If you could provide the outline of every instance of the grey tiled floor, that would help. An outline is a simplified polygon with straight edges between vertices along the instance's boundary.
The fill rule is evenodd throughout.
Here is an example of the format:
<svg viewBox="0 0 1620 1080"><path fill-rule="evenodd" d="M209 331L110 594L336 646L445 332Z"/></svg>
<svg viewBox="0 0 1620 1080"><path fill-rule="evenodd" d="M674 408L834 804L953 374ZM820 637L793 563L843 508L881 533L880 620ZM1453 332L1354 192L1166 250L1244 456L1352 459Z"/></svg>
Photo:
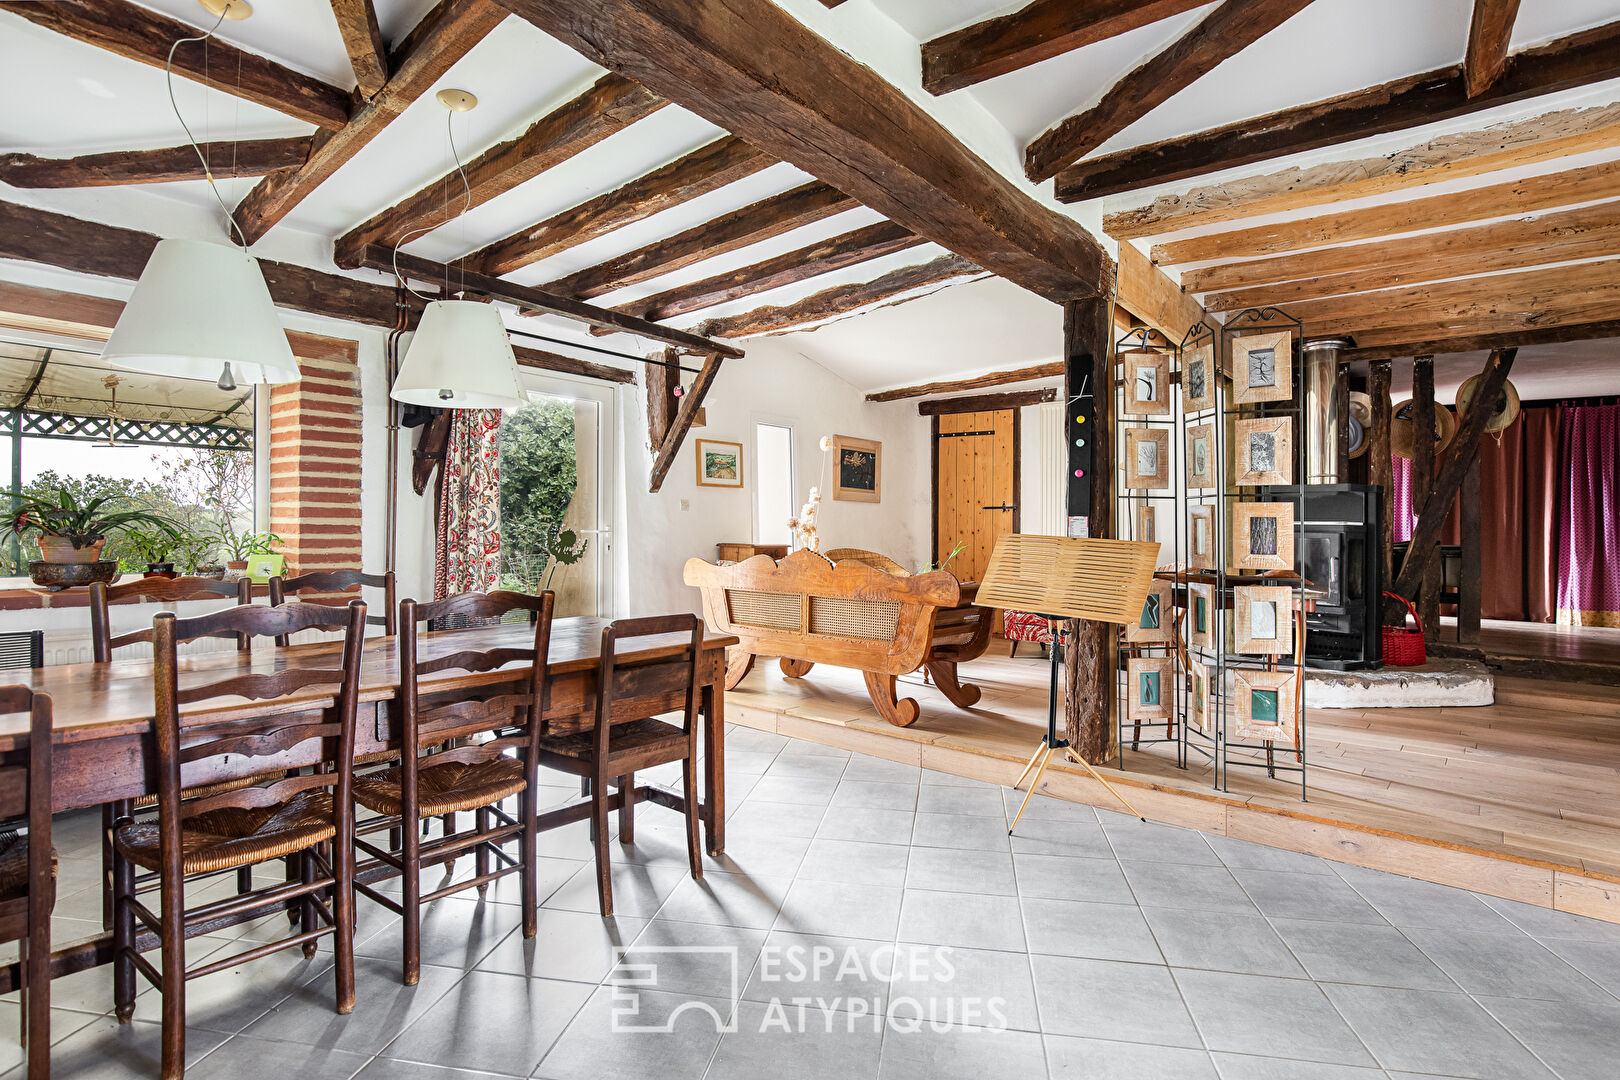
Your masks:
<svg viewBox="0 0 1620 1080"><path fill-rule="evenodd" d="M330 956L282 955L192 982L189 994L188 1075L198 1080L572 1078L844 1078L1036 1077L1140 1080L1369 1080L1430 1077L1608 1079L1620 1074L1620 927L1045 799L1034 802L1015 838L1005 833L1017 796L982 784L740 728L730 732L728 855L690 881L678 816L650 806L638 816L636 845L615 847L616 919L599 919L583 825L546 835L539 939L522 940L515 879L499 883L487 901L445 898L424 915L424 974L414 989L398 985L398 921L361 900L358 1007L349 1018L331 1012ZM59 980L53 991L56 1076L95 1079L156 1076L157 998L143 994L133 1026L111 1020L108 972L103 968ZM79 815L59 823L63 875L56 934L64 941L96 929L94 818ZM17 1077L16 1008L0 1007L0 1070ZM628 964L656 964L656 983L635 991L615 964L622 948ZM197 940L194 956L241 945L225 937ZM578 789L558 776L547 801L567 802ZM668 1025L666 1033L615 1031L617 1024ZM264 924L236 929L236 938L264 936ZM669 769L648 778L675 785Z"/></svg>

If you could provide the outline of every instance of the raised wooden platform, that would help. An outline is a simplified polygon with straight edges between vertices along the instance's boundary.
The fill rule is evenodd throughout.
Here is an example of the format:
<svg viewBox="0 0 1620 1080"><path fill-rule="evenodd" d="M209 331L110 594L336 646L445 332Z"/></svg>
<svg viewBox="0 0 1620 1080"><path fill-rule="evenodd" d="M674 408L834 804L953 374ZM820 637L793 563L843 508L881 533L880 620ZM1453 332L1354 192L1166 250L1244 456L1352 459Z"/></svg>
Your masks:
<svg viewBox="0 0 1620 1080"><path fill-rule="evenodd" d="M1443 618L1437 640L1428 646L1434 656L1479 660L1500 675L1517 678L1620 687L1620 628L1562 626L1550 624L1485 620L1482 624L1479 642L1470 644L1457 643L1455 619Z"/></svg>
<svg viewBox="0 0 1620 1080"><path fill-rule="evenodd" d="M1620 923L1620 691L1607 687L1559 685L1499 678L1496 706L1452 709L1311 710L1308 720L1310 802L1299 802L1297 784L1233 768L1228 792L1213 791L1207 762L1179 770L1166 746L1125 752L1124 770L1101 770L1150 818ZM761 665L728 696L728 718L738 723L1000 784L1016 779L1045 728L1047 666L1034 656L1009 659L998 640L983 659L963 666L963 675L985 691L976 708L959 711L918 677L908 677L923 713L914 727L895 729L872 710L858 674L819 668L808 679L786 680L773 665ZM1078 767L1054 760L1039 790L1047 794L1117 810L1120 805Z"/></svg>

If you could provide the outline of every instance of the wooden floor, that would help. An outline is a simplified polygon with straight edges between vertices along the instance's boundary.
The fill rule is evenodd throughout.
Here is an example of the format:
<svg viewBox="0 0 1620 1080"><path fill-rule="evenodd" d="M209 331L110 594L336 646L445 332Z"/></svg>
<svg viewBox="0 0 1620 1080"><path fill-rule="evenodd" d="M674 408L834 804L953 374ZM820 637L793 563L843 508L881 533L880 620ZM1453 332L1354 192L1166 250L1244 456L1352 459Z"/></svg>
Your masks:
<svg viewBox="0 0 1620 1080"><path fill-rule="evenodd" d="M1483 620L1479 642L1460 645L1456 640L1456 625L1453 619L1443 618L1436 643L1431 648L1436 654L1480 659L1509 677L1564 678L1608 686L1620 686L1620 628L1562 626L1554 624Z"/></svg>
<svg viewBox="0 0 1620 1080"><path fill-rule="evenodd" d="M1496 706L1458 709L1312 710L1308 716L1309 801L1301 803L1297 784L1233 768L1228 792L1213 791L1208 763L1178 769L1168 746L1125 752L1123 771L1101 770L1146 817L1620 922L1620 689L1499 679ZM963 677L985 690L977 708L958 711L916 675L901 681L922 707L921 719L910 729L896 729L877 716L855 671L817 666L804 680L784 679L774 661L762 661L728 698L728 720L1007 785L1017 777L1045 728L1047 667L1034 653L1011 660L999 641L982 660L963 666ZM1052 765L1041 792L1113 809L1121 807L1077 766Z"/></svg>

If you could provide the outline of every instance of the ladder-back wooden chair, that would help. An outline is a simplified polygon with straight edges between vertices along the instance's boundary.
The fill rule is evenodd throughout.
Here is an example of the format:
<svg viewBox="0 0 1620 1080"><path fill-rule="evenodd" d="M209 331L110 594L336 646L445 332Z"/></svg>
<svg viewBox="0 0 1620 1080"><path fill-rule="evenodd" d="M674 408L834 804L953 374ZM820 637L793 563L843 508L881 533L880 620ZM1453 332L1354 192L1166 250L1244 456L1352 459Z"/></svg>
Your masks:
<svg viewBox="0 0 1620 1080"><path fill-rule="evenodd" d="M369 574L356 570L314 572L290 578L275 576L270 578L268 585L270 606L279 606L286 602L288 597L299 599L302 592L334 594L365 587L381 589L383 593L383 615L368 615L367 624L375 626L383 626L385 635L392 636L396 633L396 574L390 570L381 575ZM277 644L283 646L290 644L288 640L278 639ZM331 603L331 600L313 600L308 602Z"/></svg>
<svg viewBox="0 0 1620 1080"><path fill-rule="evenodd" d="M613 913L607 821L609 809L618 808L620 841L632 844L636 771L676 761L682 762L683 792L679 798L658 793L660 799L680 808L685 815L690 868L694 880L702 877L697 779L698 691L697 667L704 636L704 622L690 614L618 620L603 629L594 726L586 731L548 734L539 741L540 763L589 780L600 913L607 918ZM620 666L618 652L622 642L659 635L683 635L687 642L670 655ZM644 714L648 700L666 700L669 693L684 690L683 723L679 727ZM610 793L609 780L618 780L618 794Z"/></svg>
<svg viewBox="0 0 1620 1080"><path fill-rule="evenodd" d="M352 766L366 608L358 599L345 608L308 604L238 608L186 620L161 612L152 628L158 792L157 820L123 817L115 825L114 995L117 1018L126 1022L134 1014L137 971L160 989L162 1003L162 1077L172 1080L184 1074L185 982L296 946L312 957L320 937L333 936L338 1013L354 1010ZM341 650L317 657L325 666L289 664L272 671L247 671L209 682L179 678L177 645L204 636L274 637L307 629L344 630ZM301 915L294 934L187 970L186 940L216 927L286 910ZM188 908L184 897L188 883L270 860L294 859L299 873L259 889ZM154 913L135 892L135 866L157 872L159 909ZM155 966L135 947L142 927L158 936L162 960ZM259 771L263 782L195 797L190 794ZM319 765L308 773L287 775L287 755L300 752ZM181 720L181 706L216 701L213 710ZM256 757L276 760L267 770L253 766ZM318 755L307 753L310 741L319 741Z"/></svg>
<svg viewBox="0 0 1620 1080"><path fill-rule="evenodd" d="M27 1053L27 1080L48 1080L50 1073L50 920L55 898L57 859L51 843L51 764L52 702L48 695L35 693L23 685L0 688L0 715L27 714L28 738L20 748L0 753L0 942L21 942L21 1041Z"/></svg>
<svg viewBox="0 0 1620 1080"><path fill-rule="evenodd" d="M482 895L492 881L513 873L520 874L524 937L535 937L538 910L537 741L541 732L554 593L469 592L427 605L408 599L401 603L398 628L399 692L391 704L390 733L401 764L356 778L355 799L378 817L361 822L355 846L370 859L365 868L381 864L400 874L402 890L398 900L367 884L357 884L358 892L403 918L403 983L414 986L420 974L420 908L424 903L475 887ZM526 644L476 650L460 642L461 631L444 631L421 641L418 625L455 615L494 620L516 611L526 612L533 630ZM421 678L445 671L487 672L516 663L528 664L528 671L513 673L522 683L491 682L482 697L469 698L463 689L448 703L418 685ZM452 861L471 850L475 858L475 876L422 893L422 867ZM459 831L449 823L440 837L425 841L418 822L474 810L473 828ZM365 837L385 833L389 836L388 850L371 843ZM498 804L517 795L516 817L505 812ZM501 845L518 840L519 853L514 859Z"/></svg>

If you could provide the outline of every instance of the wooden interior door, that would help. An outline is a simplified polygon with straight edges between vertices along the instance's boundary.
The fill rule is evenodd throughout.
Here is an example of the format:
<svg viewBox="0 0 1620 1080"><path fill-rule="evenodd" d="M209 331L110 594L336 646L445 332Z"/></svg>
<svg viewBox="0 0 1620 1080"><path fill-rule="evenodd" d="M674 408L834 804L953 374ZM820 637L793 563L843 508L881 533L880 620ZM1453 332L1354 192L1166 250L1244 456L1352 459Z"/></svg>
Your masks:
<svg viewBox="0 0 1620 1080"><path fill-rule="evenodd" d="M964 548L946 568L963 581L981 581L997 539L1019 528L1018 492L1019 466L1018 409L938 415L936 421L935 564L943 562L960 542Z"/></svg>

